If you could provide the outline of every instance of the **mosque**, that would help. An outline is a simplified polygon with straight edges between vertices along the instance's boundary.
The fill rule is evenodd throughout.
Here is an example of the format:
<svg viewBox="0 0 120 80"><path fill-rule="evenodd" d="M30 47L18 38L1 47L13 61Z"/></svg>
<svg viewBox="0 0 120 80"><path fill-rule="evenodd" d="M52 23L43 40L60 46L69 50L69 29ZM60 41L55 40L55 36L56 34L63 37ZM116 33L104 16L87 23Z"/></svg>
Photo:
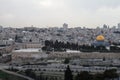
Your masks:
<svg viewBox="0 0 120 80"><path fill-rule="evenodd" d="M105 41L105 37L103 35L99 35L96 37L96 41L91 44L92 45L95 47L102 46L104 46L107 47L111 45L109 43Z"/></svg>

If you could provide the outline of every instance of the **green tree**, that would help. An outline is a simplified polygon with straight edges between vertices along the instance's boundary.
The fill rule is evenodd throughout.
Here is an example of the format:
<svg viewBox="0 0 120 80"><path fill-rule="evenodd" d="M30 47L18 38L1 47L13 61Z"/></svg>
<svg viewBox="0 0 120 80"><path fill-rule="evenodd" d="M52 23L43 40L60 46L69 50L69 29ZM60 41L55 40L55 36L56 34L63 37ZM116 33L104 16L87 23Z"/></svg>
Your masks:
<svg viewBox="0 0 120 80"><path fill-rule="evenodd" d="M69 65L68 65L65 71L64 76L64 80L73 80L72 70L71 72L70 68Z"/></svg>
<svg viewBox="0 0 120 80"><path fill-rule="evenodd" d="M92 75L90 74L88 74L90 73L86 71L82 71L79 75L80 76L79 80L92 80Z"/></svg>
<svg viewBox="0 0 120 80"><path fill-rule="evenodd" d="M116 69L111 69L104 71L103 75L104 73L104 78L107 79L111 79L118 78L118 74Z"/></svg>
<svg viewBox="0 0 120 80"><path fill-rule="evenodd" d="M64 63L64 64L68 64L70 61L70 59L69 58L65 58Z"/></svg>
<svg viewBox="0 0 120 80"><path fill-rule="evenodd" d="M30 39L29 42L32 42L32 39Z"/></svg>
<svg viewBox="0 0 120 80"><path fill-rule="evenodd" d="M104 77L102 73L98 73L94 75L93 76L93 80L104 80Z"/></svg>
<svg viewBox="0 0 120 80"><path fill-rule="evenodd" d="M26 77L27 76L28 76L35 79L36 77L35 71L34 73L32 70L33 69L29 69L25 70Z"/></svg>
<svg viewBox="0 0 120 80"><path fill-rule="evenodd" d="M26 69L25 72L26 76L30 76L30 73L33 71L30 69Z"/></svg>
<svg viewBox="0 0 120 80"><path fill-rule="evenodd" d="M15 37L15 42L18 40L18 36L16 34Z"/></svg>
<svg viewBox="0 0 120 80"><path fill-rule="evenodd" d="M75 76L75 80L80 80L80 74L79 73Z"/></svg>

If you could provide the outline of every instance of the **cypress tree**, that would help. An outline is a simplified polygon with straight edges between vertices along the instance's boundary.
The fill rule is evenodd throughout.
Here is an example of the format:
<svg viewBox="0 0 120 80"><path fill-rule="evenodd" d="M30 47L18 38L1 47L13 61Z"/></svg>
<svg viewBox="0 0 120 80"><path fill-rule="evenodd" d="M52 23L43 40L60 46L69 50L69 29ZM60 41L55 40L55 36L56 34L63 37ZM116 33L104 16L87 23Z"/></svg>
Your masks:
<svg viewBox="0 0 120 80"><path fill-rule="evenodd" d="M64 78L64 80L73 80L72 70L71 72L70 68L69 65L68 65L65 71Z"/></svg>

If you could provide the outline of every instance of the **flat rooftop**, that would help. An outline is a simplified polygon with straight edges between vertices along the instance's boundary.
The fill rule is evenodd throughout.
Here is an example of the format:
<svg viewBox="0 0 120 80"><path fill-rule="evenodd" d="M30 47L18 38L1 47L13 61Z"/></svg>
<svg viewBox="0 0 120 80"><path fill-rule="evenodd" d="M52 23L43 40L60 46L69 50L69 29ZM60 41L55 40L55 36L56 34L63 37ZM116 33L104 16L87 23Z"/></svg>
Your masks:
<svg viewBox="0 0 120 80"><path fill-rule="evenodd" d="M42 50L35 48L30 48L26 49L15 50L12 52L40 52Z"/></svg>
<svg viewBox="0 0 120 80"><path fill-rule="evenodd" d="M80 51L76 50L66 50L67 53L80 53Z"/></svg>

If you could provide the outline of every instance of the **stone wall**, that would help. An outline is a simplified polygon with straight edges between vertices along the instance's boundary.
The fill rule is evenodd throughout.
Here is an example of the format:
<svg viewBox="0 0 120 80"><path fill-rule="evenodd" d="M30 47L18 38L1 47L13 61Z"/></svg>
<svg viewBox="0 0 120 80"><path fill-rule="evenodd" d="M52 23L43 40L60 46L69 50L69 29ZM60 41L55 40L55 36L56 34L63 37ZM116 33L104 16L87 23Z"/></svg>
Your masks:
<svg viewBox="0 0 120 80"><path fill-rule="evenodd" d="M102 58L115 59L117 58L118 60L120 57L120 53L73 53L59 52L55 52L50 54L49 53L49 58L64 58L68 57L77 58L85 58L83 59L87 58L85 59L90 58Z"/></svg>

